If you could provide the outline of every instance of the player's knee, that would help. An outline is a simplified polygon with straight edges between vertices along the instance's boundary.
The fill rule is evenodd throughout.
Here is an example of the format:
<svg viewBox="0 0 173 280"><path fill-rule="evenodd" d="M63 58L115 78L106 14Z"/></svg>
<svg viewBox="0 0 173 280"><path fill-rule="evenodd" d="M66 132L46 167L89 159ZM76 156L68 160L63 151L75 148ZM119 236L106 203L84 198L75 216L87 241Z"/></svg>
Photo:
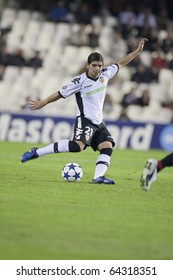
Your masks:
<svg viewBox="0 0 173 280"><path fill-rule="evenodd" d="M81 150L80 146L78 145L79 144L74 141L69 141L69 151L72 152L80 152Z"/></svg>

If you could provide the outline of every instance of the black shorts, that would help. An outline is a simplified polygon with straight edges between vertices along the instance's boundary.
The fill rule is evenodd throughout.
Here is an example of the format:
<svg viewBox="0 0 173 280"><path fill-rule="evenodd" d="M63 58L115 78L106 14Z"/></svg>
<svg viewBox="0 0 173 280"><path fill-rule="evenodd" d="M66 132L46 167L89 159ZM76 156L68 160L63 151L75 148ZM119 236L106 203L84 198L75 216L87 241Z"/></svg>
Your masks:
<svg viewBox="0 0 173 280"><path fill-rule="evenodd" d="M107 141L111 142L113 147L115 146L115 142L114 142L112 137L105 125L102 123L98 125L93 124L91 121L84 117L77 117L76 120L74 128L74 133L73 140L76 141L81 141L87 145L85 146L91 146L94 151L96 151L99 144L103 142Z"/></svg>

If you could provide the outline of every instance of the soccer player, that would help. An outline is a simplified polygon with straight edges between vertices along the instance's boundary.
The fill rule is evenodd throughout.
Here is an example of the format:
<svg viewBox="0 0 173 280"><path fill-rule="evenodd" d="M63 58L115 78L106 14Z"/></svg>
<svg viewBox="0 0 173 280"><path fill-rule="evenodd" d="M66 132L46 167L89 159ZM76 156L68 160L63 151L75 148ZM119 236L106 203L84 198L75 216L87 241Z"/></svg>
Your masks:
<svg viewBox="0 0 173 280"><path fill-rule="evenodd" d="M95 151L99 151L99 155L97 159L94 176L92 182L96 184L116 184L113 180L106 178L104 175L110 163L110 159L112 154L113 148L115 144L111 136L111 135L102 121L103 117L102 115L104 100L106 92L106 88L109 80L118 73L119 69L126 65L143 51L144 44L149 40L146 38L142 38L134 51L128 54L114 63L104 68L104 60L101 54L95 52L90 54L87 61L87 71L75 77L66 85L43 100L30 101L29 106L31 110L35 110L40 109L49 103L54 102L62 98L66 98L74 93L76 98L77 111L74 129L74 135L72 140L62 140L48 145L42 148L33 148L22 155L21 160L23 162L43 156L47 154L69 152L79 152L85 149L88 145Z"/></svg>
<svg viewBox="0 0 173 280"><path fill-rule="evenodd" d="M157 180L157 173L164 169L165 167L169 167L173 166L173 153L171 153L164 157L164 158L159 160L153 159L148 159L146 163L140 180L142 189L146 191L149 191L152 183Z"/></svg>

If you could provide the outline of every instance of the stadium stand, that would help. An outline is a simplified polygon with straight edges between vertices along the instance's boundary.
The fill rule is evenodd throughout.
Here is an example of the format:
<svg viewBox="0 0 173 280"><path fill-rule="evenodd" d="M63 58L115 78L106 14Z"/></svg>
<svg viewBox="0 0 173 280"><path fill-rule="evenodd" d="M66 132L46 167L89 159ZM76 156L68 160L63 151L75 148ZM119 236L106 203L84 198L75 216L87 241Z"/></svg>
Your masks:
<svg viewBox="0 0 173 280"><path fill-rule="evenodd" d="M68 6L71 16L65 21L54 22L49 19L50 6L46 1L45 8L38 10L39 1L31 1L30 6L21 1L6 1L0 15L1 44L0 45L0 64L4 65L5 69L0 84L0 110L23 112L27 98L41 98L49 94L65 84L73 75L77 75L84 66L87 56L93 51L98 51L102 53L105 58L105 64L109 63L116 60L116 54L112 53L112 44L114 44L114 34L123 34L121 39L126 45L128 51L133 50L140 36L150 35L151 25L148 30L141 22L145 12L141 13L139 9L135 11L136 22L141 26L139 27L133 23L133 28L127 32L127 26L123 26L122 20L119 16L120 10L113 10L117 7L110 8L111 1L107 1L107 8L103 9L101 0L99 11L93 1L89 2L89 7L92 15L90 23L85 23L86 37L94 26L97 31L98 37L98 46L94 48L89 45L77 46L71 44L71 35L73 31L80 27L80 23L75 20L75 15L78 10L78 1L67 1ZM111 93L113 104L113 111L104 113L105 117L109 119L119 119L121 112L121 101L124 94L136 83L138 87L138 95L141 96L143 85L149 90L151 102L148 107L142 108L140 106L132 105L127 109L128 119L135 121L147 121L165 123L172 122L173 86L173 70L169 67L169 63L173 58L173 50L171 47L167 53L163 53L167 65L158 71L158 81L154 80L144 84L136 82L132 82L131 78L140 62L145 67L145 71L155 70L152 65L152 59L155 57L157 48L162 48L163 42L167 37L168 33L172 35L167 43L173 46L173 19L168 8L168 16L166 24L165 22L166 29L159 29L159 14L160 16L159 4L155 6L151 0L151 7L155 11L155 15L150 9L151 24L157 31L157 37L152 46L155 50L147 49L142 52L139 61L137 60L127 67L121 70L115 80L110 83L108 87L108 92ZM63 107L61 103L55 106L49 106L44 109L44 113L49 114L64 115ZM73 100L71 97L66 104L66 116L74 116L75 110ZM34 56L38 53L41 64L34 68L29 62ZM16 65L12 59L13 56L19 56L20 49L21 60L23 58L23 65ZM119 7L124 9L123 17L129 15L125 11L125 6ZM170 105L166 108L161 105L166 103Z"/></svg>

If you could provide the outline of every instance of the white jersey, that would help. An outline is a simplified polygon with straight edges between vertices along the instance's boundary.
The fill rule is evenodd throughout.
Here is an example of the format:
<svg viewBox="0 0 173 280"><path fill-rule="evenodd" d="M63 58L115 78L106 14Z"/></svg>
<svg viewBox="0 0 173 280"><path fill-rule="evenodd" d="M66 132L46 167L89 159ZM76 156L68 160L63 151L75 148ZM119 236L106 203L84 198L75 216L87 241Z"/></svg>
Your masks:
<svg viewBox="0 0 173 280"><path fill-rule="evenodd" d="M74 78L69 84L62 87L59 91L62 97L65 98L74 94L75 94L76 98L77 112L76 116L83 116L90 120L93 123L98 125L102 122L103 116L103 106L106 92L106 88L109 80L118 72L119 68L117 64L113 64L109 66L104 68L103 68L98 78L94 79L88 77L87 72L80 75Z"/></svg>

